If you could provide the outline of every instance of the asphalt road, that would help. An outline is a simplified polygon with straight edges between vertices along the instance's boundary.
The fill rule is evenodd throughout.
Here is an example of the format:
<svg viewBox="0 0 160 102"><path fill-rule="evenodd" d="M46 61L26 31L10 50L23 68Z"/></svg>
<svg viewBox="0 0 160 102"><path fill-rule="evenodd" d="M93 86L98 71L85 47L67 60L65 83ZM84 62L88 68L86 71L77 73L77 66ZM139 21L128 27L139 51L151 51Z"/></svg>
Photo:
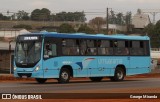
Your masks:
<svg viewBox="0 0 160 102"><path fill-rule="evenodd" d="M92 82L88 80L71 80L71 82L67 84L59 84L55 81L51 80L48 81L44 84L39 84L35 82L37 81L22 81L4 82L0 82L0 93L104 93L129 92L133 92L149 90L147 92L157 91L157 93L160 92L160 78L136 78L134 79L128 79L124 81L120 82L112 82L108 80L104 80L101 82Z"/></svg>

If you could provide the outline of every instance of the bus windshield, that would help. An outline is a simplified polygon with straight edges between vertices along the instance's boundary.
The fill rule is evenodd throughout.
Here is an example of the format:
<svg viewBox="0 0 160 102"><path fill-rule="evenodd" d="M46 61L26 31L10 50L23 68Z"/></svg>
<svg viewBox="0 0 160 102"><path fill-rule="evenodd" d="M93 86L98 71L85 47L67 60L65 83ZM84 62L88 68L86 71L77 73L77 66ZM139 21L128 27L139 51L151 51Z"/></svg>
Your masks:
<svg viewBox="0 0 160 102"><path fill-rule="evenodd" d="M41 42L37 40L38 41L21 41L17 42L16 47L15 59L16 58L15 60L16 64L20 65L21 67L23 66L32 67L40 60L41 56L41 50L42 46L41 48L42 43Z"/></svg>

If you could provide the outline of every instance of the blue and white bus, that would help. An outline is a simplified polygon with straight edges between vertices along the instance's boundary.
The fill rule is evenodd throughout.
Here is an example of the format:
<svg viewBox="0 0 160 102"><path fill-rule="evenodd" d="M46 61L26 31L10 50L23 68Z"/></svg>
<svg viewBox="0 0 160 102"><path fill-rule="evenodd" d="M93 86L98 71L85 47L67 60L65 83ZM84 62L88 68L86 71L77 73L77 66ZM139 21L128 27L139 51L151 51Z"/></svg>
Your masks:
<svg viewBox="0 0 160 102"><path fill-rule="evenodd" d="M89 77L93 81L101 81L103 77L107 77L111 79L111 81L122 81L126 75L133 75L138 74L149 73L151 69L150 66L151 61L150 54L150 40L148 36L128 36L121 34L113 35L109 35L99 34L93 35L80 33L68 34L52 32L45 32L41 33L33 33L29 34L19 35L17 39L15 51L14 74L15 77L28 77L35 78L38 83L45 83L47 79L57 79L59 83L68 83L71 77Z"/></svg>

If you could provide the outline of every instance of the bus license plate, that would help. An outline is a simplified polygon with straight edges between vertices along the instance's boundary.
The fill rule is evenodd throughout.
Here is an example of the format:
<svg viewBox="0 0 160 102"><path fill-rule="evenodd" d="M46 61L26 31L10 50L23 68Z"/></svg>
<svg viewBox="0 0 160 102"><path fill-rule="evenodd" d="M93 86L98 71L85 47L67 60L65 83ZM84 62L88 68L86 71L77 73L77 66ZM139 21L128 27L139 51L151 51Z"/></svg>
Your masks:
<svg viewBox="0 0 160 102"><path fill-rule="evenodd" d="M27 76L22 76L22 78L27 78Z"/></svg>

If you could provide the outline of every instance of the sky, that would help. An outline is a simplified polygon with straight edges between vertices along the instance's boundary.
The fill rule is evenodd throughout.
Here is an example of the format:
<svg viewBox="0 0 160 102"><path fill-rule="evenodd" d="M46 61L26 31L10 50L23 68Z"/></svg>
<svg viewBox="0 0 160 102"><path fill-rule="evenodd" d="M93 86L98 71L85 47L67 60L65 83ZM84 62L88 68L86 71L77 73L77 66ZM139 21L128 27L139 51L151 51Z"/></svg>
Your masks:
<svg viewBox="0 0 160 102"><path fill-rule="evenodd" d="M121 12L125 13L128 11L134 12L132 13L135 14L138 8L143 9L160 9L160 0L0 0L0 13L4 13L8 10L11 12L16 12L19 10L23 10L27 12L30 12L37 8L41 9L42 8L47 8L53 13L57 13L62 11L71 12L79 11L90 12L103 12L101 13L86 13L87 18L90 19L95 18L93 17L100 16L105 17L106 7L111 8L116 12ZM159 14L156 15L160 15L160 12Z"/></svg>

